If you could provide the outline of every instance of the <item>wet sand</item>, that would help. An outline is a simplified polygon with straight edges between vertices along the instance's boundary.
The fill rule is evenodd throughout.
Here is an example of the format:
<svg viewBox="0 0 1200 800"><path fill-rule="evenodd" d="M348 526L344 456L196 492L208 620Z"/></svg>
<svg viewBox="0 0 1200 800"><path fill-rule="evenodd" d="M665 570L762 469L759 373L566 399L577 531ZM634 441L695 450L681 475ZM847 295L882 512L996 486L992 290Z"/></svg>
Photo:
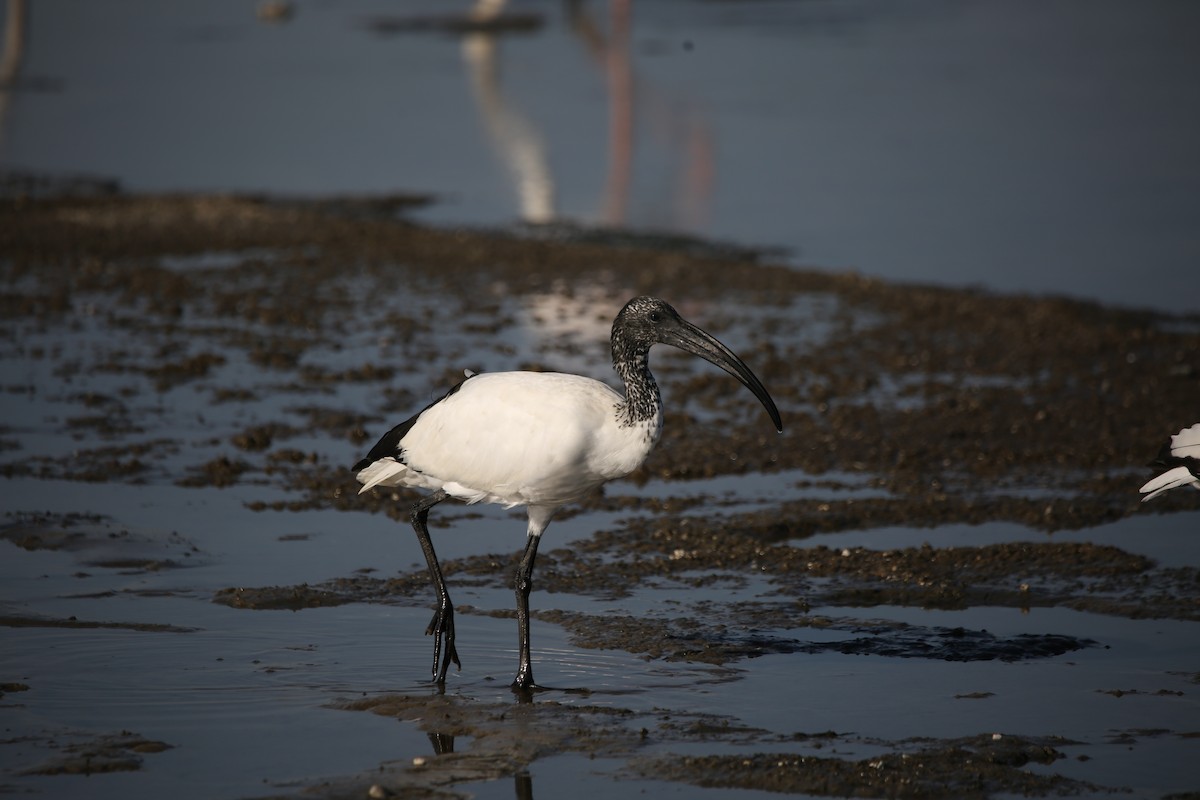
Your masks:
<svg viewBox="0 0 1200 800"><path fill-rule="evenodd" d="M149 497L167 489L203 501L236 492L245 536L263 519L290 521L271 554L344 536L373 518L403 529L412 495L379 490L360 496L348 467L387 429L456 381L462 369L560 369L608 377L607 323L630 295L662 295L737 351L765 381L784 414L784 434L776 435L750 397L724 375L660 348L652 356L667 408L663 440L639 472L564 514L548 534L535 575L535 661L549 670L555 656L538 654L538 633L557 626L581 661L618 651L646 664L712 669L733 696L776 656L797 676L828 658L861 657L885 663L1044 665L1105 657L1104 624L1174 626L1179 653L1141 668L1156 688L1108 684L1091 689L1091 706L1129 695L1169 705L1153 733L1096 729L1083 739L1043 728L958 734L920 723L921 696L899 714L915 717L902 734L760 726L721 709L658 706L652 693L630 702L609 681L538 694L530 704L495 696L468 659L445 693L348 684L317 705L399 719L428 735L432 753L314 778L274 775L269 795L372 796L502 796L494 780L515 779L518 797L535 767L575 753L610 763L630 785L721 787L827 796L964 797L1181 790L1169 769L1159 785L1086 766L1123 735L1166 743L1146 758L1168 760L1198 734L1171 722L1196 711L1196 676L1171 665L1195 654L1200 588L1194 544L1169 563L1088 533L1106 526L1194 520L1200 494L1179 490L1142 507L1136 491L1166 435L1196 420L1200 369L1200 315L1182 317L1067 300L907 285L772 264L765 253L673 237L622 237L557 229L521 233L429 229L394 216L408 198L301 200L246 196L113 196L5 199L0 219L6 420L0 426L0 473L10 488L0 547L61 560L37 590L21 581L0 608L6 650L36 628L96 636L98 627L161 636L209 631L218 614L395 606L422 615L432 595L410 534L401 529L388 559L337 572L309 559L303 581L208 540L204 507L183 508L167 529L139 533L117 502L79 510L30 505L21 492L33 486L118 485ZM452 506L430 520L463 619L513 628L509 584L524 526L517 515ZM152 770L174 744L152 731L95 728L57 743L52 729L29 722L4 742L3 790L52 792L61 773ZM1043 538L932 545L920 533L957 525L981 532L1010 523ZM218 606L198 619L108 617L111 602L126 615L161 600ZM33 710L40 680L27 672L0 674L6 707ZM976 611L1086 616L1079 626L1011 623L992 631ZM951 702L987 704L1014 691L999 672ZM476 550L451 543L457 532L487 526L512 528ZM830 536L900 530L885 547L838 543ZM397 648L427 650L420 624L388 632ZM86 618L58 614L62 598L96 611ZM591 782L595 797L615 787Z"/></svg>

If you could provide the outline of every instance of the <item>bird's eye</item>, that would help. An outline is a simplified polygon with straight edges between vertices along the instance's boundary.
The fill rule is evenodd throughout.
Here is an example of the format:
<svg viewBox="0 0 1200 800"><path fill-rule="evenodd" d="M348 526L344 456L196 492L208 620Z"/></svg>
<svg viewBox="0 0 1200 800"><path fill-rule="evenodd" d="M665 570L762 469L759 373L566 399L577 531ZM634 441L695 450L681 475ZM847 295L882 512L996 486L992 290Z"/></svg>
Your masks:
<svg viewBox="0 0 1200 800"><path fill-rule="evenodd" d="M659 323L662 319L662 314L658 311L651 311L649 314L649 320L654 323Z"/></svg>

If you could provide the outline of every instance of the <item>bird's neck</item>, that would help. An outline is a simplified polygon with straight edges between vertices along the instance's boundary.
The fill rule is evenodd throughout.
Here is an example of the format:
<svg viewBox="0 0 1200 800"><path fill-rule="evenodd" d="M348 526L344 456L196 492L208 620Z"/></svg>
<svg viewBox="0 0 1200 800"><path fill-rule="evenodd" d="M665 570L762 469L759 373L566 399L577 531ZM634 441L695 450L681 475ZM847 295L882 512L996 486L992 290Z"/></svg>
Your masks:
<svg viewBox="0 0 1200 800"><path fill-rule="evenodd" d="M661 424L661 398L657 384L648 368L648 349L632 351L627 351L619 356L614 350L614 368L624 383L625 387L625 400L617 408L618 421L622 427L638 425L649 425L657 429Z"/></svg>

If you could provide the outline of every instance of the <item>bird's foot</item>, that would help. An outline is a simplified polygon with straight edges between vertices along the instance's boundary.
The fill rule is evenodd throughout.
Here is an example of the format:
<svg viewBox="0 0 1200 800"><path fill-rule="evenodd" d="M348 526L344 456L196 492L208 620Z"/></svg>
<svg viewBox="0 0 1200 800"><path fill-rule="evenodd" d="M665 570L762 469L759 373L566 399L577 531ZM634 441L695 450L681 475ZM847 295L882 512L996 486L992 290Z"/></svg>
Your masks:
<svg viewBox="0 0 1200 800"><path fill-rule="evenodd" d="M455 647L455 632L453 614L453 607L448 601L444 601L435 612L432 619L426 630L426 635L435 635L435 642L432 672L436 683L444 684L450 663L454 663L457 668L461 670L461 663Z"/></svg>
<svg viewBox="0 0 1200 800"><path fill-rule="evenodd" d="M527 663L522 663L515 678L510 687L514 693L521 695L529 695L534 691L542 688L537 686L533 679L531 665Z"/></svg>

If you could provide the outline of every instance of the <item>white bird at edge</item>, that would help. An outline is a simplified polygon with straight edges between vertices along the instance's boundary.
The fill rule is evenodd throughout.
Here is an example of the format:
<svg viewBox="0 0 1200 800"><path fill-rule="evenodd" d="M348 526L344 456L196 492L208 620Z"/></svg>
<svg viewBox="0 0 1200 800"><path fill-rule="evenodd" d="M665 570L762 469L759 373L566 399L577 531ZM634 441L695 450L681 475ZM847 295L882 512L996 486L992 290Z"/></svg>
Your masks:
<svg viewBox="0 0 1200 800"><path fill-rule="evenodd" d="M353 468L364 492L377 486L430 490L409 512L439 600L426 634L434 636L433 680L443 686L450 662L462 669L455 645L453 606L427 527L428 510L446 498L500 504L507 508L524 505L528 513L527 541L515 578L519 636L519 666L512 688L524 692L534 689L529 636L529 597L538 541L561 506L582 499L604 483L628 475L641 465L662 433L662 405L659 389L648 367L648 350L658 342L696 354L734 376L760 400L778 431L783 431L779 411L763 384L736 354L704 331L683 319L668 303L653 297L638 297L629 301L616 316L611 329L612 365L624 384L624 396L598 380L570 374L523 372L471 374L441 398L387 433Z"/></svg>
<svg viewBox="0 0 1200 800"><path fill-rule="evenodd" d="M1170 468L1141 487L1140 492L1146 495L1141 500L1147 501L1171 489L1190 484L1200 491L1200 422L1172 436L1169 443L1164 445L1155 463Z"/></svg>

